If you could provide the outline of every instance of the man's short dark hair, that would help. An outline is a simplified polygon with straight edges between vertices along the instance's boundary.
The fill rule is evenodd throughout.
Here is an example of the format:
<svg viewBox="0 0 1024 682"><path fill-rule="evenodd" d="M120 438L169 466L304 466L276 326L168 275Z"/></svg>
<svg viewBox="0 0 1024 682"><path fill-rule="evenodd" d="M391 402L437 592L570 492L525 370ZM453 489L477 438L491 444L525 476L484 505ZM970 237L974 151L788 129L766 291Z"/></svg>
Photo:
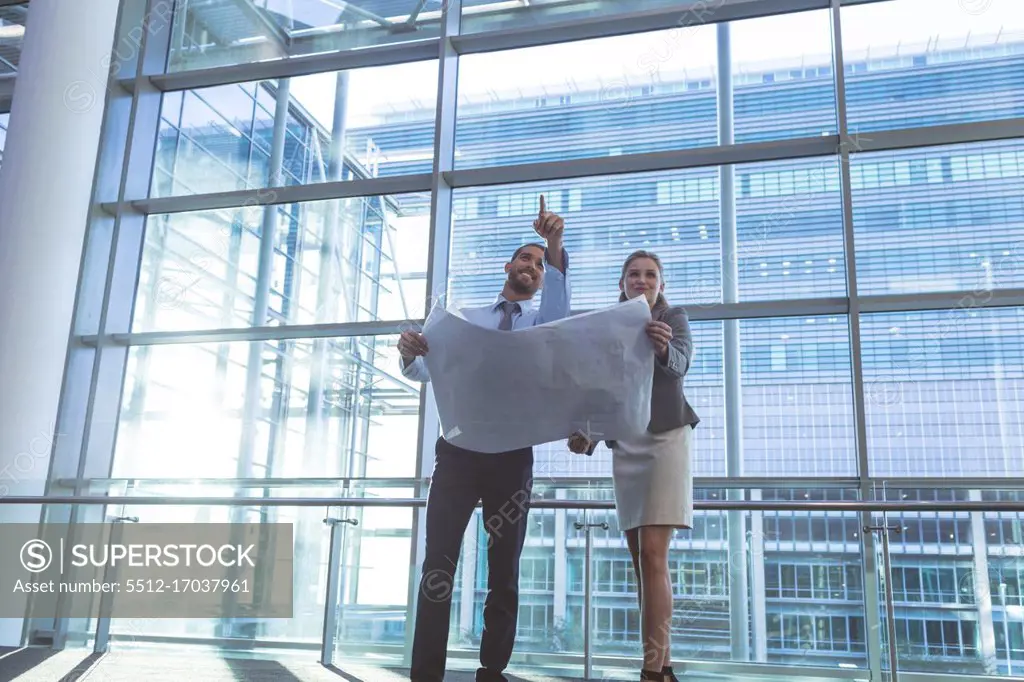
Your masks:
<svg viewBox="0 0 1024 682"><path fill-rule="evenodd" d="M543 253L546 249L545 245L538 243L527 243L517 248L511 257L510 262L515 261L520 253L525 249L529 247L539 248Z"/></svg>

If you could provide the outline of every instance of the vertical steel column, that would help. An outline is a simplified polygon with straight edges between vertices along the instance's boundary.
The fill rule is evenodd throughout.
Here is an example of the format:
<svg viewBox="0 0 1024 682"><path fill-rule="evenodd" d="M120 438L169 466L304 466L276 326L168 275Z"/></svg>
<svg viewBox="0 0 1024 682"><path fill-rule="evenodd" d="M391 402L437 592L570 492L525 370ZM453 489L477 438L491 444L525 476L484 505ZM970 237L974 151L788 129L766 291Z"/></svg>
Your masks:
<svg viewBox="0 0 1024 682"><path fill-rule="evenodd" d="M837 126L840 143L838 151L843 220L844 256L849 310L848 317L848 334L851 359L852 398L854 413L855 442L857 448L860 499L869 500L872 494L866 427L866 412L861 343L859 300L858 293L850 160L850 153L861 150L856 136L849 135L845 79L845 64L842 42L841 0L831 0L830 13L831 22ZM865 626L868 633L877 631L881 626L878 620L879 609L879 574L875 561L875 536L871 533L863 533L862 562L865 603ZM868 636L866 640L868 666L872 679L881 679L882 655L879 639ZM861 515L861 526L866 527L872 525L872 514L864 511Z"/></svg>
<svg viewBox="0 0 1024 682"><path fill-rule="evenodd" d="M553 616L556 621L560 620L564 622L567 616L567 563L568 559L567 542L567 523L568 519L567 510L557 508L554 512L554 566L553 583L554 587L553 600ZM566 490L555 489L555 499L566 499Z"/></svg>
<svg viewBox="0 0 1024 682"><path fill-rule="evenodd" d="M253 478L257 425L259 419L264 341L249 341L241 432L236 470L236 478ZM258 265L251 324L256 327L265 325L269 308L270 282L273 272L277 227L277 205L269 204L263 207ZM268 171L267 187L276 187L282 184L282 170L290 96L290 79L279 79L276 94L274 122ZM218 628L221 636L235 636L238 631L244 632L241 619L232 619L238 597L230 592L224 592L224 615ZM231 509L232 523L239 524L246 522L247 507L237 506ZM245 490L235 489L235 497L245 497ZM244 225L246 208L242 207L241 219Z"/></svg>
<svg viewBox="0 0 1024 682"><path fill-rule="evenodd" d="M316 472L324 476L342 476L346 473L339 453L328 453L328 420L335 418L351 418L340 413L333 414L325 403L325 397L332 383L329 363L334 340L326 338L313 339L310 360L310 373L302 472ZM324 211L315 321L321 324L351 319L351 305L345 304L343 316L339 317L339 300L344 301L350 294L344 285L340 269L347 259L339 254L341 247L341 218L343 205L348 199L332 199ZM326 167L321 166L324 181L338 181L344 178L349 73L343 70L337 74L330 143ZM312 534L315 520L310 510L298 509L297 514L299 519L295 550L309 561L319 561L321 536ZM347 533L342 533L338 548L334 548L334 531L332 527L328 571L341 570L345 565ZM331 612L336 621L341 619L344 600L340 588L334 595L339 612ZM336 625L331 631L332 643L337 635ZM328 630L325 610L324 633ZM322 469L325 461L330 463L327 470ZM329 648L333 657L333 642ZM322 642L324 652L328 645Z"/></svg>
<svg viewBox="0 0 1024 682"><path fill-rule="evenodd" d="M728 511L728 531L730 626L733 660L745 661L749 659L750 640L749 623L749 591L746 546L746 517L743 511ZM740 333L740 320L723 320L723 368L724 374L727 477L740 478L743 472L742 437L742 401ZM735 204L734 166L722 164L719 168L720 180L720 214L722 303L735 303L739 301L738 270L739 254ZM718 143L723 146L734 144L734 112L730 26L728 22L717 23L717 43ZM728 500L743 500L744 490L728 489Z"/></svg>
<svg viewBox="0 0 1024 682"><path fill-rule="evenodd" d="M456 108L459 56L450 39L460 33L462 0L448 0L442 4L441 35L439 53L438 96L436 118L429 243L429 257L427 269L427 299L424 314L428 314L434 303L446 293L449 268L451 233L452 188L447 183L445 173L452 170L454 165ZM419 422L416 470L420 479L429 478L432 474L434 444L439 434L439 418L432 392L425 385L420 395ZM417 508L414 514L411 531L413 541L410 556L410 581L408 599L409 616L405 634L405 660L410 660L413 637L420 572L424 557L426 508ZM422 483L416 483L414 494L418 497L425 497L428 491Z"/></svg>
<svg viewBox="0 0 1024 682"><path fill-rule="evenodd" d="M344 534L343 524L358 525L358 520L350 518L344 519L326 518L322 522L330 527L329 551L327 569L327 574L320 661L323 666L332 666L337 642L341 574L343 570L342 559L342 541Z"/></svg>
<svg viewBox="0 0 1024 682"><path fill-rule="evenodd" d="M104 592L101 596L93 649L95 653L107 653L109 648L111 617L113 608L114 592ZM139 517L116 517L111 520L110 538L109 542L110 546L120 545L122 541L124 522L138 523ZM116 563L111 563L104 567L104 584L111 584L117 582L118 569Z"/></svg>
<svg viewBox="0 0 1024 682"><path fill-rule="evenodd" d="M1011 644L1008 626L1007 593L1007 586L1005 582L1001 582L999 588L1002 610L1002 628L1006 650L1006 654L1007 676L1013 677L1012 657Z"/></svg>
<svg viewBox="0 0 1024 682"><path fill-rule="evenodd" d="M595 523L589 523L590 512L584 511L585 522L575 522L573 527L577 530L583 530L585 538L584 573L583 631L584 667L584 679L589 680L592 675L592 634L591 630L592 606L592 538L591 529L598 527L608 531L609 526L607 522Z"/></svg>
<svg viewBox="0 0 1024 682"><path fill-rule="evenodd" d="M767 661L767 616L765 575L764 511L751 511L750 516L750 539L748 549L750 560L750 580L752 640L752 660L763 663ZM760 501L762 497L762 490L750 490L751 500Z"/></svg>
<svg viewBox="0 0 1024 682"><path fill-rule="evenodd" d="M242 433L236 476L240 478L252 478L255 441L255 424L258 416L260 399L260 380L262 373L262 354L264 341L252 341L249 348ZM267 205L263 209L257 276L251 324L256 327L265 325L269 306L270 282L273 272L277 227L277 205ZM281 184L282 169L290 95L290 79L280 79L278 83L267 185L275 188Z"/></svg>
<svg viewBox="0 0 1024 682"><path fill-rule="evenodd" d="M898 654L896 642L896 633L894 613L894 598L892 586L892 573L890 560L889 541L888 532L900 533L901 529L899 525L889 526L884 523L885 516L883 514L883 526L864 526L865 534L881 533L882 547L886 610L886 625L888 644L888 653L890 669L890 682L898 682Z"/></svg>

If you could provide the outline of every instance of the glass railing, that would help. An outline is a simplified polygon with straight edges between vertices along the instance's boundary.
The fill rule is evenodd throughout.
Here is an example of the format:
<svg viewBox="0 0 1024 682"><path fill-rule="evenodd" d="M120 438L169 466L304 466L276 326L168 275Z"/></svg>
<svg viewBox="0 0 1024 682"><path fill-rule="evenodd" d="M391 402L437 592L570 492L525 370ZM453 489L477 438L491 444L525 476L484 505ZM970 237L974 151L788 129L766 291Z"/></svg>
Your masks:
<svg viewBox="0 0 1024 682"><path fill-rule="evenodd" d="M676 532L669 554L674 596L672 655L674 666L699 679L705 676L885 680L1024 675L1024 494L994 487L973 489L881 488L865 501L855 487L808 488L773 486L744 490L696 486L694 529ZM291 618L105 618L99 609L94 617L58 619L33 612L27 644L92 648L95 652L144 646L189 646L261 657L297 654L341 670L387 669L400 674L408 664L417 586L418 528L424 504L425 479L235 480L61 480L54 489L75 493L62 497L0 499L0 519L12 506L42 504L44 521L74 520L107 523L290 523L293 529L293 605ZM640 664L640 621L632 562L618 526L608 479L581 479L574 482L550 481L535 489L521 562L518 630L511 671L537 675L604 680L633 679ZM467 528L453 580L448 669L476 669L487 580L487 529L479 509Z"/></svg>

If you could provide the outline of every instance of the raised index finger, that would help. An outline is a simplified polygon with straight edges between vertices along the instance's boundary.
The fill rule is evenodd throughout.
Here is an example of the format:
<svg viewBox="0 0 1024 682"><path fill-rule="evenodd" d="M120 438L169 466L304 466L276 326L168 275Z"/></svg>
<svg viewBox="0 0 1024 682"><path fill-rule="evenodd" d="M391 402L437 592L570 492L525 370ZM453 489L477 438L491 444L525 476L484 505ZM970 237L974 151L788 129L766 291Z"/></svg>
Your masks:
<svg viewBox="0 0 1024 682"><path fill-rule="evenodd" d="M540 196L540 204L539 213L542 217L546 212L546 208L544 196L542 193Z"/></svg>

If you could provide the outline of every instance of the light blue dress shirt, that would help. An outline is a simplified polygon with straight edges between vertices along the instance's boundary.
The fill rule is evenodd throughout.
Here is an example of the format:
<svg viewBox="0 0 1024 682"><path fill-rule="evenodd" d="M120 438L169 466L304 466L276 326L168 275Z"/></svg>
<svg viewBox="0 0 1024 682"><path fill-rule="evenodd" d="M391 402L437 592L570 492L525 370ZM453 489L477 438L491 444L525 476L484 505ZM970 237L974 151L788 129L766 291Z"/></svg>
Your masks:
<svg viewBox="0 0 1024 682"><path fill-rule="evenodd" d="M569 273L569 254L563 249L563 261L564 273L550 264L545 255L544 266L544 282L539 306L534 309L532 299L519 301L521 312L512 314L512 330L522 329L569 317L570 310L571 289ZM495 301L485 306L458 309L469 322L479 326L498 330L502 317L501 303L506 300L500 293ZM430 376L422 357L417 357L406 367L404 360L400 361L403 376L417 381L430 382Z"/></svg>

